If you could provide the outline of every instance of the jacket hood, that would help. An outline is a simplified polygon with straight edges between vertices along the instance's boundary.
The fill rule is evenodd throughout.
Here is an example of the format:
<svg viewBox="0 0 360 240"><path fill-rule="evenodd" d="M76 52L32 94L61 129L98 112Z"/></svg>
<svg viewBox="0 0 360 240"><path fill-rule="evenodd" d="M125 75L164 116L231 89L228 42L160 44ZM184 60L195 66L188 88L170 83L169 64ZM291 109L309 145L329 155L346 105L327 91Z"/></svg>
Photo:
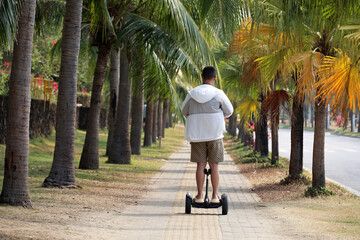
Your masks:
<svg viewBox="0 0 360 240"><path fill-rule="evenodd" d="M213 98L218 94L218 89L208 84L204 84L195 88L189 92L190 96L196 101L199 103L204 103L209 101Z"/></svg>

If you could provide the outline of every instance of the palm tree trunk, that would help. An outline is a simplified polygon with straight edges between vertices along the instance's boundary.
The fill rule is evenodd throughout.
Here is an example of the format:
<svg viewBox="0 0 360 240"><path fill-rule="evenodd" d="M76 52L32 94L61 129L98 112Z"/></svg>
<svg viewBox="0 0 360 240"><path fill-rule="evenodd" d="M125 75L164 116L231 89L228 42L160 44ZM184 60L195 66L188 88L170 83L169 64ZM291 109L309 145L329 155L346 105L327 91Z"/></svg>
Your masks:
<svg viewBox="0 0 360 240"><path fill-rule="evenodd" d="M163 102L159 101L158 106L158 118L157 116L158 122L158 137L162 137L163 123Z"/></svg>
<svg viewBox="0 0 360 240"><path fill-rule="evenodd" d="M131 90L129 74L129 64L128 53L126 47L124 47L120 54L120 74L119 97L116 120L112 146L108 160L109 163L126 164L130 164L131 160L131 151L129 131L130 113L130 106Z"/></svg>
<svg viewBox="0 0 360 240"><path fill-rule="evenodd" d="M2 191L0 197L0 202L7 204L21 206L29 208L32 206L29 194L28 179L29 138L29 124L31 99L30 95L31 75L31 55L32 53L36 0L24 0L20 12L16 37L14 45L13 60L10 79L10 88L9 93L7 130L4 175Z"/></svg>
<svg viewBox="0 0 360 240"><path fill-rule="evenodd" d="M267 121L266 112L262 104L260 111L259 119L258 120L256 126L257 130L256 139L256 145L257 149L256 149L261 155L261 157L268 157L269 153L268 144L268 138L267 125Z"/></svg>
<svg viewBox="0 0 360 240"><path fill-rule="evenodd" d="M153 117L153 125L152 138L152 142L156 144L156 142L158 135L158 108L159 104L157 98L154 102Z"/></svg>
<svg viewBox="0 0 360 240"><path fill-rule="evenodd" d="M278 136L279 122L279 117L280 111L279 106L276 112L278 113L274 115L271 118L271 137L272 147L271 160L271 164L274 165L279 164L279 140Z"/></svg>
<svg viewBox="0 0 360 240"><path fill-rule="evenodd" d="M92 91L90 106L90 110L87 125L87 130L79 167L81 169L98 169L99 167L99 121L101 106L101 93L106 71L107 63L110 54L111 46L110 44L100 44L98 53L98 57L95 70Z"/></svg>
<svg viewBox="0 0 360 240"><path fill-rule="evenodd" d="M245 131L244 126L240 124L238 128L239 130L237 139L241 141L242 143L246 143L243 141L243 136L245 135Z"/></svg>
<svg viewBox="0 0 360 240"><path fill-rule="evenodd" d="M44 180L43 187L77 187L75 176L74 158L75 152L75 139L76 131L75 127L76 119L77 83L77 79L78 59L80 46L81 28L82 0L67 0L64 22L62 42L62 49L58 96L56 116L56 138L53 162L49 176Z"/></svg>
<svg viewBox="0 0 360 240"><path fill-rule="evenodd" d="M173 127L173 119L172 112L170 109L169 114L169 127ZM170 103L169 104L170 106Z"/></svg>
<svg viewBox="0 0 360 240"><path fill-rule="evenodd" d="M131 118L131 137L130 135L131 148L132 154L140 155L141 153L141 143L143 124L143 115L144 103L143 80L143 72L141 69L136 79L135 78L136 82L134 85L134 91L132 99Z"/></svg>
<svg viewBox="0 0 360 240"><path fill-rule="evenodd" d="M228 132L231 136L235 137L236 135L236 131L237 127L236 124L237 118L236 114L234 114L230 116L229 119Z"/></svg>
<svg viewBox="0 0 360 240"><path fill-rule="evenodd" d="M147 96L146 116L145 120L144 139L144 146L151 146L152 144L153 125L153 106L152 95L152 91L148 91Z"/></svg>
<svg viewBox="0 0 360 240"><path fill-rule="evenodd" d="M324 155L325 143L325 138L326 116L326 105L320 102L322 99L317 99L315 103L315 123L314 134L313 157L313 161L312 176L313 178L312 183L313 187L325 187L325 159Z"/></svg>
<svg viewBox="0 0 360 240"><path fill-rule="evenodd" d="M248 128L241 123L240 122L239 129L238 140L239 138L241 142L244 143L245 146L249 146L253 147L253 138L251 134L249 133Z"/></svg>
<svg viewBox="0 0 360 240"><path fill-rule="evenodd" d="M119 85L119 78L120 70L119 72L120 63L120 59L119 50L114 49L111 54L110 57L110 77L109 75L110 81L110 100L109 104L108 123L108 137L107 142L106 155L108 156L111 148L111 144L112 142L115 122L116 116L116 112L118 99Z"/></svg>
<svg viewBox="0 0 360 240"><path fill-rule="evenodd" d="M165 137L165 128L169 128L169 109L170 105L169 104L169 100L167 99L164 100L163 111L163 130L162 130L163 132L162 137Z"/></svg>
<svg viewBox="0 0 360 240"><path fill-rule="evenodd" d="M291 120L291 150L290 157L289 172L290 178L294 179L298 179L303 172L303 118L303 111L304 105L302 101L300 101L300 97L296 90L293 100Z"/></svg>
<svg viewBox="0 0 360 240"><path fill-rule="evenodd" d="M351 109L349 115L350 115L350 119L351 125L350 123L351 129L350 131L352 132L355 132L355 115Z"/></svg>

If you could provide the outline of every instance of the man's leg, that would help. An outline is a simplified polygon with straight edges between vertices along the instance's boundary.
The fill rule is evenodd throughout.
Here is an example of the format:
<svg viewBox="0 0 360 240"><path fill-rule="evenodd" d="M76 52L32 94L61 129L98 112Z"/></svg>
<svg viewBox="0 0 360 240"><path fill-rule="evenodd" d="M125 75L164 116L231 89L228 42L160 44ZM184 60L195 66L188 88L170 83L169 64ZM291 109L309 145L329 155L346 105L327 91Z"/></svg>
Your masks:
<svg viewBox="0 0 360 240"><path fill-rule="evenodd" d="M203 187L205 179L205 176L204 169L206 166L206 162L199 162L197 163L196 178L197 188L198 192L196 196L197 199L202 199L203 197L202 190L203 192Z"/></svg>
<svg viewBox="0 0 360 240"><path fill-rule="evenodd" d="M218 163L211 162L213 163L209 163L211 170L211 179L213 191L212 196L212 198L218 198L218 194L219 180L219 176Z"/></svg>

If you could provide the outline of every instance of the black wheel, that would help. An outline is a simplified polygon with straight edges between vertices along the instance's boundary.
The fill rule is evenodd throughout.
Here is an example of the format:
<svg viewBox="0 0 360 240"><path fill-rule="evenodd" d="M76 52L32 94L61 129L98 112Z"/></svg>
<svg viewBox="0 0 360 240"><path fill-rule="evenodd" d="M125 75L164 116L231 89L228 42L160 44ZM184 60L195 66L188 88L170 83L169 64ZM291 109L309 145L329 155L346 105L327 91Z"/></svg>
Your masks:
<svg viewBox="0 0 360 240"><path fill-rule="evenodd" d="M186 214L190 214L191 212L191 210L192 198L187 195L186 198L185 212Z"/></svg>
<svg viewBox="0 0 360 240"><path fill-rule="evenodd" d="M228 211L228 196L226 194L222 194L221 198L222 206L222 215L227 215Z"/></svg>

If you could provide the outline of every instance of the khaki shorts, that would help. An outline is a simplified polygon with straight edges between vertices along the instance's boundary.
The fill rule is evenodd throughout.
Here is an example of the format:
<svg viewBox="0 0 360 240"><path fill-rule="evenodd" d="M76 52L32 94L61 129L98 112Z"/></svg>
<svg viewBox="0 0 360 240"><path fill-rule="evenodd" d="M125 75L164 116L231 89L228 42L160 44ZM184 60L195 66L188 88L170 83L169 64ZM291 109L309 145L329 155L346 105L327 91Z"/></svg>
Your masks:
<svg viewBox="0 0 360 240"><path fill-rule="evenodd" d="M190 143L191 145L191 162L223 162L224 160L224 152L223 139L219 139L217 140L205 142L194 142Z"/></svg>

